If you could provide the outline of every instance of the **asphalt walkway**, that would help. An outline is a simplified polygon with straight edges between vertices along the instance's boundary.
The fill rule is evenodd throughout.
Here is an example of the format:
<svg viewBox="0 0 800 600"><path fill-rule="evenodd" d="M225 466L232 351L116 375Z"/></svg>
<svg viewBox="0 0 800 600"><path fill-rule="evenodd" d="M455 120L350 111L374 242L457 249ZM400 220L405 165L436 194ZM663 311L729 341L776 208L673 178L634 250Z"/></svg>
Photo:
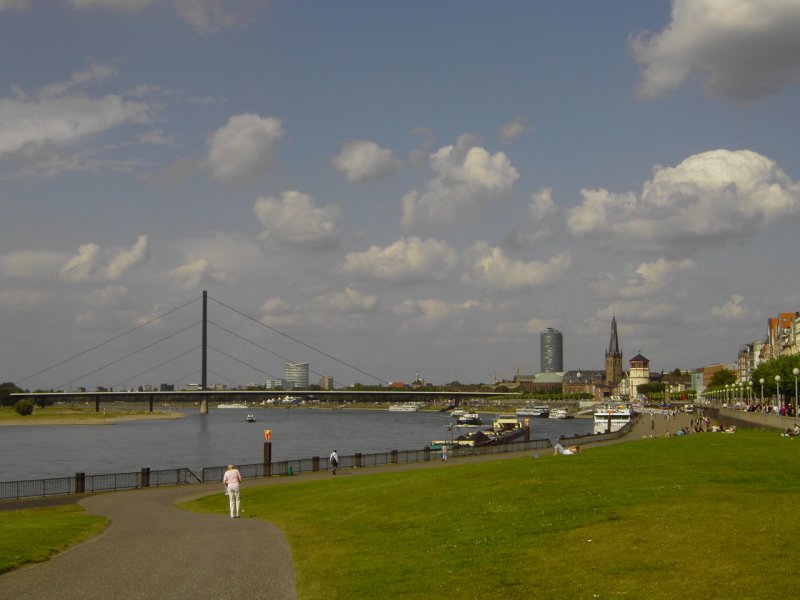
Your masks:
<svg viewBox="0 0 800 600"><path fill-rule="evenodd" d="M281 531L272 524L257 518L246 518L247 492L255 487L288 484L299 479L331 478L330 472L322 472L294 477L279 477L244 481L242 492L243 518L233 520L228 516L192 513L175 507L176 503L218 492L221 505L228 506L220 483L145 489L86 496L78 501L88 513L108 516L110 524L103 534L75 546L46 562L33 564L0 576L0 599L75 600L107 598L139 600L164 599L248 599L293 600L297 598L294 567L289 547ZM433 468L462 464L467 461L517 459L523 452L459 458L443 463L438 461L339 471L338 477L367 475L390 470ZM690 416L679 414L676 418L642 416L631 433L619 441L661 436L689 424Z"/></svg>

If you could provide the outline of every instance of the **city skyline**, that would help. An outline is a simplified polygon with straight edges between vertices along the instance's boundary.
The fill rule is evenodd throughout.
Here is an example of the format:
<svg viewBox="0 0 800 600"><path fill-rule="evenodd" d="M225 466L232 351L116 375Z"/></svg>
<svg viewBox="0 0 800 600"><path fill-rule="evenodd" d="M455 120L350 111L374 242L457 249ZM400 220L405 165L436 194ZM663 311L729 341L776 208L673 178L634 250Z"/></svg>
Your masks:
<svg viewBox="0 0 800 600"><path fill-rule="evenodd" d="M280 375L284 362L308 362L343 386L375 383L364 372L388 381L410 381L416 371L433 383L486 381L538 370L540 333L550 326L565 335L564 370L601 368L611 315L616 315L623 354L645 353L656 371L735 363L740 346L765 337L768 317L800 308L793 249L800 209L800 129L795 114L800 101L800 2L712 0L502 3L462 1L387 3L260 3L247 0L8 0L0 3L0 47L5 58L0 87L0 378L31 388L69 383L89 388L117 383L116 373L92 375L92 365L133 352L153 339L190 326L198 316L172 316L105 348L101 361L88 356L38 377L34 373L196 298L204 289L242 314L209 307L217 341L209 368L237 384L264 378L243 362ZM197 336L191 330L133 358L132 375L187 351L187 356L149 374L153 383L195 380ZM363 371L310 354L299 339ZM243 337L286 358L266 357L234 336Z"/></svg>

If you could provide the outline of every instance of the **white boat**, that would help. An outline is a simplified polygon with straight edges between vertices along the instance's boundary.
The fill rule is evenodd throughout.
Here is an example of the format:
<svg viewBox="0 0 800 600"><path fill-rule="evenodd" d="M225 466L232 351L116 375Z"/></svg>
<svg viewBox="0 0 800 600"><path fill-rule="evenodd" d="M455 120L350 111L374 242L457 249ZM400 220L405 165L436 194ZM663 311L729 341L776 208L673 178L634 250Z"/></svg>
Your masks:
<svg viewBox="0 0 800 600"><path fill-rule="evenodd" d="M394 412L417 412L421 409L419 403L413 402L408 402L404 403L390 405L388 410Z"/></svg>
<svg viewBox="0 0 800 600"><path fill-rule="evenodd" d="M540 406L527 406L516 410L515 412L517 416L528 417L532 417L545 418L549 417L550 411L550 407L542 405Z"/></svg>
<svg viewBox="0 0 800 600"><path fill-rule="evenodd" d="M457 419L457 425L461 427L476 427L482 425L482 421L477 413L468 413L470 412L464 414Z"/></svg>
<svg viewBox="0 0 800 600"><path fill-rule="evenodd" d="M568 419L573 418L565 408L556 408L550 412L549 417L551 419Z"/></svg>
<svg viewBox="0 0 800 600"><path fill-rule="evenodd" d="M460 417L464 415L466 411L462 409L454 409L450 414L451 417L456 418Z"/></svg>
<svg viewBox="0 0 800 600"><path fill-rule="evenodd" d="M217 408L224 409L244 409L248 408L247 404L243 403L221 403L217 405Z"/></svg>
<svg viewBox="0 0 800 600"><path fill-rule="evenodd" d="M246 418L246 421L249 422L255 422L256 420L255 416L252 414L248 414Z"/></svg>
<svg viewBox="0 0 800 600"><path fill-rule="evenodd" d="M631 421L631 412L630 408L624 405L606 405L596 409L594 413L594 428L593 430L595 434L608 433L612 433L617 431Z"/></svg>

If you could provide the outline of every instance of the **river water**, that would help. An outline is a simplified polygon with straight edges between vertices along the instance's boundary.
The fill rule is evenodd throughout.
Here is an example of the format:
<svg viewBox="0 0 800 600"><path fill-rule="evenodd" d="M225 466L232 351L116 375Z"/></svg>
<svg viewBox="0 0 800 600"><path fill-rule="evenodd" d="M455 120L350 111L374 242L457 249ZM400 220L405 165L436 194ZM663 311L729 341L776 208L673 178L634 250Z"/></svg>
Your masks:
<svg viewBox="0 0 800 600"><path fill-rule="evenodd" d="M357 410L251 408L247 409L213 409L205 416L192 409L184 409L182 418L89 425L0 426L0 481L9 481L71 476L80 471L90 475L138 471L143 467L162 469L185 467L195 469L229 464L250 464L262 462L263 454L264 429L271 429L272 461L277 461L328 456L334 448L342 455L422 449L434 440L449 439L448 426L455 421L448 413L428 412L393 412L386 410ZM532 440L549 438L553 443L561 435L590 434L593 427L591 418L562 420L530 418ZM247 412L256 415L256 423L245 422ZM482 420L490 427L493 415L485 414Z"/></svg>

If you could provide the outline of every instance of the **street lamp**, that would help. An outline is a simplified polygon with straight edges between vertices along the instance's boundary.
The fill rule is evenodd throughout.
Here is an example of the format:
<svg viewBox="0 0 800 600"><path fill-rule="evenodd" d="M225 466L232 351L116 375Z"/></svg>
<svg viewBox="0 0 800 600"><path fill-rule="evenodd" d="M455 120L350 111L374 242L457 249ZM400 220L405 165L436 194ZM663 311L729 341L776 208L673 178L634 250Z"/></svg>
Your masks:
<svg viewBox="0 0 800 600"><path fill-rule="evenodd" d="M795 405L794 407L795 417L797 417L798 403L798 376L800 373L800 368L796 367L792 370L795 380Z"/></svg>
<svg viewBox="0 0 800 600"><path fill-rule="evenodd" d="M730 405L729 398L729 396L730 384L725 384L725 405L726 407Z"/></svg>
<svg viewBox="0 0 800 600"><path fill-rule="evenodd" d="M763 393L763 388L765 381L766 380L762 377L759 381L761 386L761 399L762 411L763 409L764 400Z"/></svg>
<svg viewBox="0 0 800 600"><path fill-rule="evenodd" d="M753 385L753 381L749 379L748 383L749 393L749 399L748 404L752 406L753 400L752 389Z"/></svg>
<svg viewBox="0 0 800 600"><path fill-rule="evenodd" d="M780 375L776 375L774 379L775 379L776 385L776 400L779 410L781 406L780 391L780 385L781 377Z"/></svg>

